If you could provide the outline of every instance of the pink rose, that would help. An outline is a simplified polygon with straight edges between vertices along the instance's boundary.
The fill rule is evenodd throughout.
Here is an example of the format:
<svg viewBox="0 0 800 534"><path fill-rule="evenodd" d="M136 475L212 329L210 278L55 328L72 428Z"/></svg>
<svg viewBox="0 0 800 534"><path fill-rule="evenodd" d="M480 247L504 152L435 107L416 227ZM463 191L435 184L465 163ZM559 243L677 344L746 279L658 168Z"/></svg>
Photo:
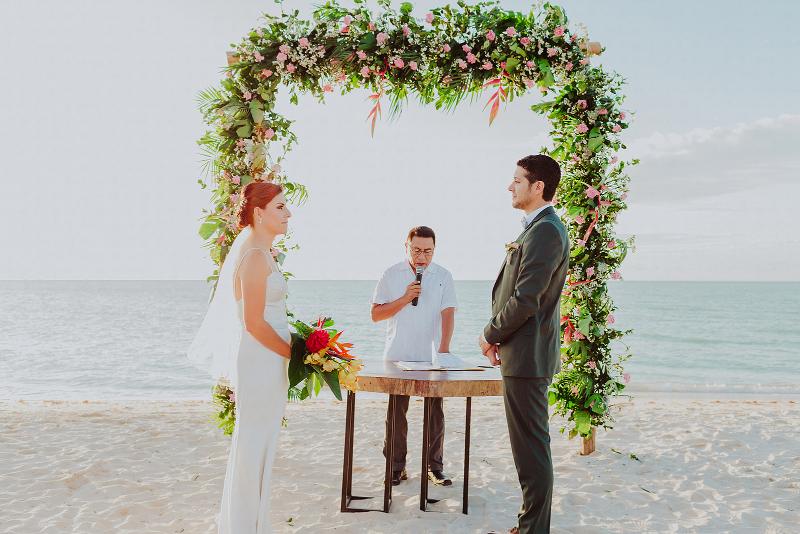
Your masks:
<svg viewBox="0 0 800 534"><path fill-rule="evenodd" d="M547 48L547 56L549 57L553 57L555 56L559 53L559 49L554 47L549 47L551 48Z"/></svg>
<svg viewBox="0 0 800 534"><path fill-rule="evenodd" d="M565 70L567 71L571 71L572 70L574 66L572 62L568 62L565 66Z"/></svg>
<svg viewBox="0 0 800 534"><path fill-rule="evenodd" d="M418 69L418 64L414 61L410 61L408 67L409 65L409 69L413 71L417 71Z"/></svg>
<svg viewBox="0 0 800 534"><path fill-rule="evenodd" d="M615 317L613 314L609 314L607 317L607 324L610 325L615 323Z"/></svg>
<svg viewBox="0 0 800 534"><path fill-rule="evenodd" d="M368 66L364 66L360 71L360 73L362 76L363 77L369 77L370 73L370 69Z"/></svg>
<svg viewBox="0 0 800 534"><path fill-rule="evenodd" d="M264 136L266 140L268 140L272 139L273 136L274 138L275 133L273 129L271 128L269 128L265 131Z"/></svg>
<svg viewBox="0 0 800 534"><path fill-rule="evenodd" d="M621 273L617 272L619 271L615 271L611 273L611 278L614 280L619 280L622 278Z"/></svg>
<svg viewBox="0 0 800 534"><path fill-rule="evenodd" d="M403 68L405 65L403 59L398 57L393 62L394 66L397 68Z"/></svg>
<svg viewBox="0 0 800 534"><path fill-rule="evenodd" d="M290 48L288 45L284 44L283 44L279 46L279 51L282 53L287 54L290 52Z"/></svg>
<svg viewBox="0 0 800 534"><path fill-rule="evenodd" d="M585 218L582 216L576 216L574 220L575 220L575 222L581 225L585 223Z"/></svg>
<svg viewBox="0 0 800 534"><path fill-rule="evenodd" d="M376 28L375 24L373 22L369 22L368 25L368 30L370 31L374 31Z"/></svg>
<svg viewBox="0 0 800 534"><path fill-rule="evenodd" d="M521 39L520 37L520 42L523 46L527 46L529 45L531 41L530 38L526 37L522 37Z"/></svg>
<svg viewBox="0 0 800 534"><path fill-rule="evenodd" d="M264 57L257 51L255 52L254 52L253 56L255 60L255 61L260 62L264 60Z"/></svg>
<svg viewBox="0 0 800 534"><path fill-rule="evenodd" d="M323 87L323 91L326 92L332 92L333 90L333 88L331 84L325 84Z"/></svg>
<svg viewBox="0 0 800 534"><path fill-rule="evenodd" d="M467 68L467 63L462 59L458 59L457 62L458 67L462 69L462 70Z"/></svg>
<svg viewBox="0 0 800 534"><path fill-rule="evenodd" d="M623 376L624 383L627 384L630 382L631 378L630 374L628 373L624 373Z"/></svg>
<svg viewBox="0 0 800 534"><path fill-rule="evenodd" d="M579 109L586 109L588 106L588 104L586 100L582 99L577 101L577 105Z"/></svg>
<svg viewBox="0 0 800 534"><path fill-rule="evenodd" d="M577 155L573 155L571 158L572 161L576 163L580 163L580 157Z"/></svg>
<svg viewBox="0 0 800 534"><path fill-rule="evenodd" d="M625 120L626 116L627 115L623 112L620 112L619 117L620 120Z"/></svg>
<svg viewBox="0 0 800 534"><path fill-rule="evenodd" d="M526 78L524 81L525 84L528 89L532 89L535 85L535 82L531 79Z"/></svg>
<svg viewBox="0 0 800 534"><path fill-rule="evenodd" d="M586 240L582 239L579 239L576 241L579 246L584 247L586 246Z"/></svg>
<svg viewBox="0 0 800 534"><path fill-rule="evenodd" d="M482 68L485 70L491 70L493 67L492 63L489 61L487 61L483 63Z"/></svg>
<svg viewBox="0 0 800 534"><path fill-rule="evenodd" d="M380 46L383 46L389 38L388 34L384 32L380 32L376 37L377 44Z"/></svg>
<svg viewBox="0 0 800 534"><path fill-rule="evenodd" d="M356 52L357 57L361 60L365 60L367 58L367 54L362 50L360 50Z"/></svg>
<svg viewBox="0 0 800 534"><path fill-rule="evenodd" d="M402 32L404 36L404 37L408 37L410 35L411 31L407 24L404 24L402 27Z"/></svg>
<svg viewBox="0 0 800 534"><path fill-rule="evenodd" d="M295 65L292 64L292 63L288 63L286 67L287 72L292 73L294 73L296 69Z"/></svg>
<svg viewBox="0 0 800 534"><path fill-rule="evenodd" d="M588 58L584 58L579 61L580 64L585 66L586 65L589 63L589 59Z"/></svg>
<svg viewBox="0 0 800 534"><path fill-rule="evenodd" d="M515 28L513 27L508 27L505 33L510 37L514 37L516 34L517 33Z"/></svg>
<svg viewBox="0 0 800 534"><path fill-rule="evenodd" d="M622 129L620 125L619 124L615 124L612 128L612 131L615 133L619 133Z"/></svg>
<svg viewBox="0 0 800 534"><path fill-rule="evenodd" d="M607 246L611 249L612 249L616 248L616 244L615 240L610 240L607 244Z"/></svg>
<svg viewBox="0 0 800 534"><path fill-rule="evenodd" d="M582 134L583 134L589 131L589 130L588 126L584 123L580 123L575 129L577 133Z"/></svg>
<svg viewBox="0 0 800 534"><path fill-rule="evenodd" d="M235 175L231 177L230 181L235 185L240 185L241 181L241 180L240 176L237 176Z"/></svg>
<svg viewBox="0 0 800 534"><path fill-rule="evenodd" d="M243 98L248 101L252 99L252 93L249 91L244 91L243 94Z"/></svg>
<svg viewBox="0 0 800 534"><path fill-rule="evenodd" d="M496 34L491 30L490 30L486 33L486 37L488 41L494 41L496 37Z"/></svg>
<svg viewBox="0 0 800 534"><path fill-rule="evenodd" d="M606 115L608 114L608 110L605 108L600 108L597 113L602 116Z"/></svg>
<svg viewBox="0 0 800 534"><path fill-rule="evenodd" d="M565 28L562 26L557 26L554 31L554 36L557 37L561 37L563 36L565 32Z"/></svg>
<svg viewBox="0 0 800 534"><path fill-rule="evenodd" d="M587 362L587 366L591 369L596 369L596 362L591 360Z"/></svg>
<svg viewBox="0 0 800 534"><path fill-rule="evenodd" d="M535 63L531 60L530 60L526 62L526 66L529 68L533 68L535 65Z"/></svg>
<svg viewBox="0 0 800 534"><path fill-rule="evenodd" d="M623 193L620 198L624 201L625 200L626 200L628 195L626 194L628 193Z"/></svg>
<svg viewBox="0 0 800 534"><path fill-rule="evenodd" d="M586 269L586 273L587 277L592 277L595 273L595 268L591 266Z"/></svg>
<svg viewBox="0 0 800 534"><path fill-rule="evenodd" d="M352 22L353 20L351 16L349 15L348 15L344 17L343 22L345 26L349 26Z"/></svg>
<svg viewBox="0 0 800 534"><path fill-rule="evenodd" d="M430 12L425 15L425 21L430 24L433 22L434 18L434 14Z"/></svg>
<svg viewBox="0 0 800 534"><path fill-rule="evenodd" d="M273 73L274 72L268 69L265 69L260 72L261 77L265 78L265 79L270 77Z"/></svg>
<svg viewBox="0 0 800 534"><path fill-rule="evenodd" d="M229 198L231 204L237 204L240 198L238 194L231 194Z"/></svg>
<svg viewBox="0 0 800 534"><path fill-rule="evenodd" d="M471 47L469 45L465 44L463 46L462 44L462 49L465 53L469 53L471 51Z"/></svg>
<svg viewBox="0 0 800 534"><path fill-rule="evenodd" d="M585 195L590 199L597 197L600 193L597 189L592 186L589 186L585 191Z"/></svg>
<svg viewBox="0 0 800 534"><path fill-rule="evenodd" d="M618 158L619 157L615 156L610 160L610 162L612 165L617 163L618 162Z"/></svg>
<svg viewBox="0 0 800 534"><path fill-rule="evenodd" d="M288 58L288 57L285 53L281 52L279 52L276 57L276 60L281 63L285 62Z"/></svg>
<svg viewBox="0 0 800 534"><path fill-rule="evenodd" d="M585 339L585 337L581 332L577 331L576 331L573 336L575 340L581 340Z"/></svg>
<svg viewBox="0 0 800 534"><path fill-rule="evenodd" d="M472 64L476 63L477 59L475 55L470 52L470 53L467 54L466 59L468 63Z"/></svg>
<svg viewBox="0 0 800 534"><path fill-rule="evenodd" d="M449 44L444 44L442 49L445 53L449 53L451 50L451 48Z"/></svg>
<svg viewBox="0 0 800 534"><path fill-rule="evenodd" d="M310 46L310 44L309 40L305 37L299 39L298 43L300 47L306 48Z"/></svg>

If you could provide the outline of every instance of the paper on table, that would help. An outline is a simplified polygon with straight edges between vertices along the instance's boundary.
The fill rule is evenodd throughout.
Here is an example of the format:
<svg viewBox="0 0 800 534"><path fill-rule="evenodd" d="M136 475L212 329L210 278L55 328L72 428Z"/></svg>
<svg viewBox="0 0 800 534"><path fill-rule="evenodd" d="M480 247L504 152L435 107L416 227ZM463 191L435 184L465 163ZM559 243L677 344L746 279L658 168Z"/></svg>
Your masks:
<svg viewBox="0 0 800 534"><path fill-rule="evenodd" d="M484 369L476 365L464 362L463 359L451 353L436 353L433 357L433 362L407 361L398 361L394 363L399 369L410 371L430 371L435 370L458 371L481 371Z"/></svg>

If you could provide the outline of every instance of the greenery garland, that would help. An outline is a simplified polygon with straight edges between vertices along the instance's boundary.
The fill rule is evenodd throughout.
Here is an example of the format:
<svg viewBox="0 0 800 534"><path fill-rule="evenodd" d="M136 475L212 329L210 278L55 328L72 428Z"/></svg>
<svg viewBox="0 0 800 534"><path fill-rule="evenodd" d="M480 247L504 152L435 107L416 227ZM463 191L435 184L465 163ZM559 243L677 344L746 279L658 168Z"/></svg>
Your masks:
<svg viewBox="0 0 800 534"><path fill-rule="evenodd" d="M269 180L283 185L291 202L302 203L309 196L304 186L289 179L279 164L297 141L290 120L275 110L278 88L288 89L291 103L297 104L299 93L310 93L323 102L330 92L346 93L363 87L371 90L369 117L373 133L387 100L390 113L398 114L412 93L421 103L434 105L438 109L453 110L465 99L487 98L490 125L505 103L534 91L549 99L530 107L550 119L553 147L541 149L560 162L563 174L555 205L565 213L571 242L571 268L562 301L562 370L550 387L549 398L557 413L566 416L571 435L591 436L593 426L609 427L613 420L608 409L609 399L621 391L628 379L620 365L630 354L615 342L627 334L613 326L615 306L607 291L607 280L621 278L618 269L633 241L618 238L613 230L618 213L625 208L629 177L615 154L624 147L617 134L629 126L622 105L622 78L590 64L588 39L570 31L564 9L547 3L526 13L504 10L494 1L435 8L418 20L412 14L413 6L406 2L395 11L388 0L378 0L381 12L373 13L363 0L355 0L352 10L330 1L315 10L311 21L300 18L298 10L268 17L235 46L221 87L205 90L199 97L200 108L211 129L198 141L206 158L201 187L212 187L212 207L205 211L199 233L206 241L217 268L208 280L214 280L237 232L235 213L242 187L254 180ZM278 247L287 252L285 240Z"/></svg>

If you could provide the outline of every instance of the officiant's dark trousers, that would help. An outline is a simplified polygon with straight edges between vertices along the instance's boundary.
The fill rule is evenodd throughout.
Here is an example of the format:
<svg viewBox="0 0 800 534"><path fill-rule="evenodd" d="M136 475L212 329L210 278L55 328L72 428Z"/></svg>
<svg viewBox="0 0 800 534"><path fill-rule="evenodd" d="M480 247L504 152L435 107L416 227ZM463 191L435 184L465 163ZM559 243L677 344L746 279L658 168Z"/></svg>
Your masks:
<svg viewBox="0 0 800 534"><path fill-rule="evenodd" d="M551 378L532 378L503 376L505 409L513 457L522 491L523 503L518 516L518 525L521 534L548 533L550 529L551 507L553 487L553 470L550 444L547 391Z"/></svg>
<svg viewBox="0 0 800 534"><path fill-rule="evenodd" d="M429 469L434 470L443 470L443 452L445 425L444 421L443 398L430 398L431 407L430 428ZM409 404L409 396L396 396L396 410L394 422L394 437L392 467L392 471L400 471L406 467L408 425L406 416ZM385 437L388 433L389 413L387 408L386 427ZM386 440L385 438L383 453L386 457Z"/></svg>

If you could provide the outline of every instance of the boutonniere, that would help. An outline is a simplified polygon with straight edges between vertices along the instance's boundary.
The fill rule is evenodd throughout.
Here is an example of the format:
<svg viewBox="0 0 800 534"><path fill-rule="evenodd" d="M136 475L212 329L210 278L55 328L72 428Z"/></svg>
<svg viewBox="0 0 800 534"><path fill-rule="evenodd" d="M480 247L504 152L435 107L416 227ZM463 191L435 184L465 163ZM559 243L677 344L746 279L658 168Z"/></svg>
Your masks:
<svg viewBox="0 0 800 534"><path fill-rule="evenodd" d="M518 242L510 242L505 245L505 247L507 254L509 254L519 249L520 245Z"/></svg>

